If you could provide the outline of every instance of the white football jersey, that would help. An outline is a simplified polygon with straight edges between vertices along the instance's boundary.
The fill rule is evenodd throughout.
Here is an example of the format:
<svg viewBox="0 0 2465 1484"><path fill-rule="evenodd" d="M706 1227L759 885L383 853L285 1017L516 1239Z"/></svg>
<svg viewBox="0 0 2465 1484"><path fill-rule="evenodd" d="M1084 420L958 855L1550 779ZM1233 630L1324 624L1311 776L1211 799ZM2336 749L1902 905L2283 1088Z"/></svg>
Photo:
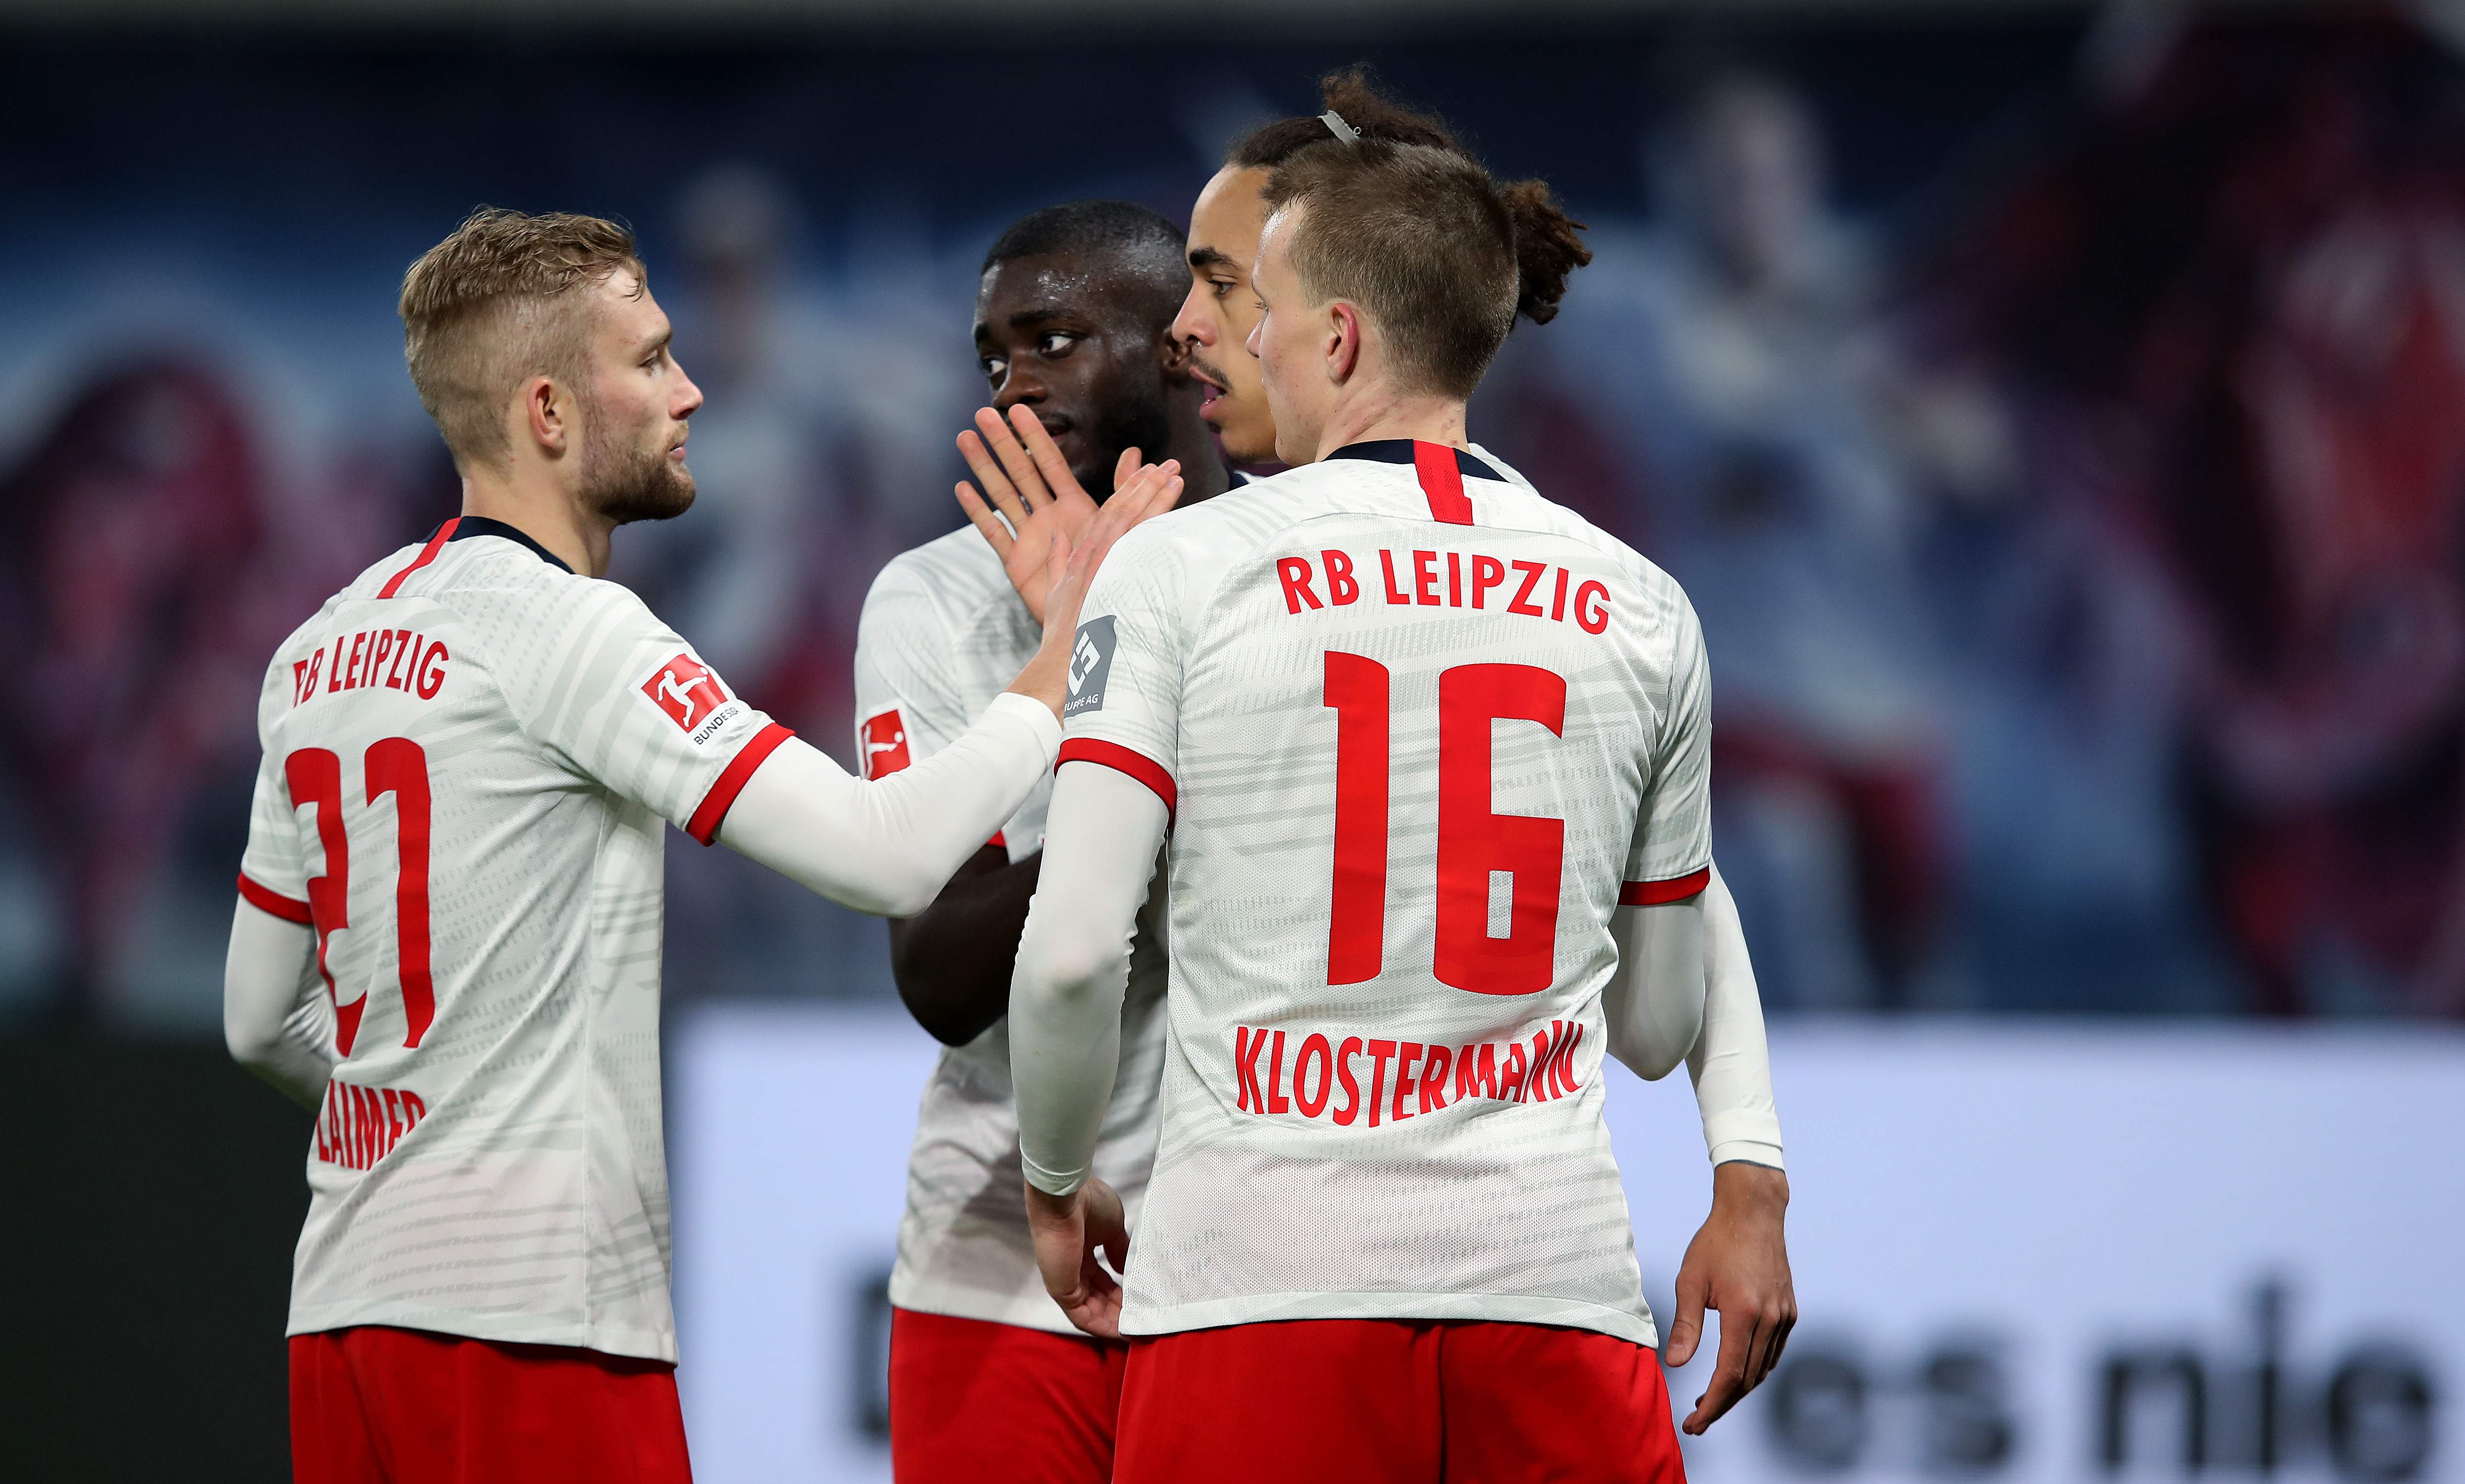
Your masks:
<svg viewBox="0 0 2465 1484"><path fill-rule="evenodd" d="M466 516L366 570L282 644L269 668L258 712L264 757L239 889L254 904L317 929L316 966L337 1008L337 1063L307 1162L313 1203L296 1258L290 1334L375 1323L675 1361L658 1047L664 830L672 822L707 845L743 784L789 733L731 694L688 645L619 585L580 577L509 525Z"/></svg>
<svg viewBox="0 0 2465 1484"><path fill-rule="evenodd" d="M1366 443L1131 531L1099 575L1085 609L1060 761L1105 763L1151 786L1169 808L1170 1024L1159 1154L1126 1275L1125 1332L1148 1334L1296 1318L1480 1318L1584 1327L1653 1344L1626 1205L1603 1118L1603 990L1617 963L1610 920L1617 905L1684 898L1709 877L1707 678L1699 626L1677 584L1621 543L1554 504L1485 452L1396 441Z"/></svg>
<svg viewBox="0 0 2465 1484"><path fill-rule="evenodd" d="M1016 1108L1011 1088L1007 1019L965 1046L944 1049L922 1096L889 1297L901 1308L1076 1334L1041 1284L1026 1222ZM857 750L868 777L883 777L937 752L965 733L1036 652L1041 633L988 543L969 525L899 555L877 578L863 608L856 653ZM1118 1189L1135 1222L1152 1163L1156 1136L1156 1092L1164 1055L1164 909L1160 888L1142 912L1123 1005L1117 1081L1095 1158L1095 1172ZM1038 785L995 840L1016 862L1042 849L1050 780Z"/></svg>

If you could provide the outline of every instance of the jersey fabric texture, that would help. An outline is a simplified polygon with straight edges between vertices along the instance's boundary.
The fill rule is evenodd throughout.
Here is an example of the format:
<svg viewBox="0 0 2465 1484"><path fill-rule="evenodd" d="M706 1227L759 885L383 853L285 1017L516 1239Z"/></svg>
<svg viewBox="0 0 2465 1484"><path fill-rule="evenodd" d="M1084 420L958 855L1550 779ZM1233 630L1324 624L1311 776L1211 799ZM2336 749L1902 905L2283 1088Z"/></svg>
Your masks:
<svg viewBox="0 0 2465 1484"><path fill-rule="evenodd" d="M664 828L672 822L708 844L743 783L789 733L740 699L627 588L576 575L509 526L465 518L367 569L282 644L268 670L258 714L263 755L240 887L251 902L317 929L316 968L337 1007L336 1066L307 1161L313 1201L296 1258L289 1333L384 1323L494 1340L561 1345L675 1362L658 1047Z"/></svg>
<svg viewBox="0 0 2465 1484"><path fill-rule="evenodd" d="M1602 1117L1603 989L1617 962L1609 923L1617 906L1686 897L1709 878L1707 680L1699 627L1676 582L1481 452L1395 441L1365 444L1129 532L1098 577L1085 608L1060 763L1099 762L1147 782L1171 810L1169 1033L1158 1159L1125 1284L1125 1334L1302 1318L1471 1318L1592 1328L1647 1346L1656 1339L1640 1289L1630 1217Z"/></svg>
<svg viewBox="0 0 2465 1484"><path fill-rule="evenodd" d="M1077 1335L1039 1279L1026 1219L1006 1018L968 1044L944 1050L922 1096L889 1297L900 1308ZM901 554L876 579L861 614L855 667L859 755L868 777L879 777L929 756L956 740L1011 682L1038 647L1041 633L988 543L970 525ZM1116 1187L1135 1221L1152 1164L1156 1135L1156 1091L1164 1057L1164 911L1160 884L1141 915L1123 1006L1118 1080L1096 1152L1095 1172ZM1041 850L1050 781L1036 786L998 837L1014 862Z"/></svg>

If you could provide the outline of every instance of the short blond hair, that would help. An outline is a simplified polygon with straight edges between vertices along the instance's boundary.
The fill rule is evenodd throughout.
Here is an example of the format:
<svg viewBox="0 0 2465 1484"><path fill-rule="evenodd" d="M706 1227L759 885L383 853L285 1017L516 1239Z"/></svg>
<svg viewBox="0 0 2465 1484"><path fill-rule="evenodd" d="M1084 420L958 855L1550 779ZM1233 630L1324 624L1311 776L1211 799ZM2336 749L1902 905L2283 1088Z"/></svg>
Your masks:
<svg viewBox="0 0 2465 1484"><path fill-rule="evenodd" d="M573 294L625 270L643 275L633 235L621 223L566 212L535 216L483 206L406 271L399 302L409 371L425 409L434 420L458 465L496 465L512 452L501 418L507 401L525 379L540 373L555 377L587 395L585 345L589 320Z"/></svg>

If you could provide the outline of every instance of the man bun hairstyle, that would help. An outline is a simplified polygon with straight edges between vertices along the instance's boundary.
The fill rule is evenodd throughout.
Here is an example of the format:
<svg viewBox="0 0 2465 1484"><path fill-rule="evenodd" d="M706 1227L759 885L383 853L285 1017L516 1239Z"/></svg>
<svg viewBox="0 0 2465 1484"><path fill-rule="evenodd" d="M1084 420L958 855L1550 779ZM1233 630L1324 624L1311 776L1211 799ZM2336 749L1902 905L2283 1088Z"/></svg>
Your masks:
<svg viewBox="0 0 2465 1484"><path fill-rule="evenodd" d="M1363 136L1357 144L1340 141L1321 122L1321 140L1296 148L1275 166L1264 192L1271 212L1295 212L1289 249L1296 273L1314 303L1340 299L1358 304L1376 321L1407 388L1469 398L1521 314L1538 323L1554 319L1570 273L1592 258L1580 236L1585 225L1566 216L1542 180L1500 183L1460 145L1375 137L1338 108Z"/></svg>
<svg viewBox="0 0 2465 1484"><path fill-rule="evenodd" d="M564 212L537 216L483 206L406 271L399 302L408 366L423 406L436 423L458 466L498 464L512 452L502 420L506 402L528 377L545 373L588 397L587 299L575 293L629 270L640 284L643 271L630 229L603 218Z"/></svg>
<svg viewBox="0 0 2465 1484"><path fill-rule="evenodd" d="M1362 139L1452 149L1461 149L1448 125L1436 116L1413 111L1388 94L1366 63L1323 74L1319 82L1322 111L1336 111ZM1321 116L1285 118L1263 125L1232 144L1224 163L1233 168L1275 168L1306 146L1336 142L1336 136Z"/></svg>

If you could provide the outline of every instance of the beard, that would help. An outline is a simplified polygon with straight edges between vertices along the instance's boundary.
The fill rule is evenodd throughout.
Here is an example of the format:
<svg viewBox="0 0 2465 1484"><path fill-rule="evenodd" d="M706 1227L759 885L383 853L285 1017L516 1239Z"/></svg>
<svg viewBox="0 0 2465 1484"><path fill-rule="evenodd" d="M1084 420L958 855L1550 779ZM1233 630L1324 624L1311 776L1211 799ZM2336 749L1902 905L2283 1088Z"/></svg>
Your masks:
<svg viewBox="0 0 2465 1484"><path fill-rule="evenodd" d="M1111 493L1114 463L1124 449L1139 448L1144 463L1162 462L1171 439L1170 410L1166 388L1160 379L1151 375L1128 378L1134 388L1110 402L1098 421L1089 444L1102 452L1093 456L1101 460L1101 468L1074 472L1090 493Z"/></svg>
<svg viewBox="0 0 2465 1484"><path fill-rule="evenodd" d="M615 524L672 519L684 513L694 501L697 492L691 472L668 460L666 446L646 449L635 443L620 443L615 430L608 428L607 419L593 409L586 412L586 436L581 475L583 498L591 510Z"/></svg>

